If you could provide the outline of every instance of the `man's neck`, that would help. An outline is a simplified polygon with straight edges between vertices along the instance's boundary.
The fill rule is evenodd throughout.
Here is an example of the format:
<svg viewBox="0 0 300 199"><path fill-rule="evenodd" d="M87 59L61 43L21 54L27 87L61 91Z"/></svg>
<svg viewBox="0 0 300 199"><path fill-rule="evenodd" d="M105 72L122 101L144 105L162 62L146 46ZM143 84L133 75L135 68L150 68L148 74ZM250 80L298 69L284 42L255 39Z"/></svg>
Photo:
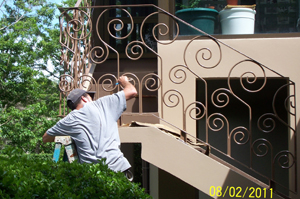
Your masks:
<svg viewBox="0 0 300 199"><path fill-rule="evenodd" d="M81 99L81 103L78 104L76 108L76 110L80 110L82 107L83 109L83 107L85 103L85 101L84 103Z"/></svg>

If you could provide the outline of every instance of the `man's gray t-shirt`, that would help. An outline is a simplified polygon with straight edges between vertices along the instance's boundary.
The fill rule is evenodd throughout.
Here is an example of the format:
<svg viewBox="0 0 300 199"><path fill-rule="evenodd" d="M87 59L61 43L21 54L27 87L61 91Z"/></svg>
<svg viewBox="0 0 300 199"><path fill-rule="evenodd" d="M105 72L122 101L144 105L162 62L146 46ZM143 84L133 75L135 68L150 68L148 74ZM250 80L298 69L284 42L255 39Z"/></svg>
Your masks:
<svg viewBox="0 0 300 199"><path fill-rule="evenodd" d="M95 101L84 104L84 107L79 110L73 110L68 115L47 131L47 134L54 136L71 136L75 142L77 149L80 162L93 163L97 163L99 159L106 158L106 163L113 171L124 171L131 167L128 161L120 150L120 141L117 121L126 107L126 101L124 91L117 92L118 93L102 97Z"/></svg>

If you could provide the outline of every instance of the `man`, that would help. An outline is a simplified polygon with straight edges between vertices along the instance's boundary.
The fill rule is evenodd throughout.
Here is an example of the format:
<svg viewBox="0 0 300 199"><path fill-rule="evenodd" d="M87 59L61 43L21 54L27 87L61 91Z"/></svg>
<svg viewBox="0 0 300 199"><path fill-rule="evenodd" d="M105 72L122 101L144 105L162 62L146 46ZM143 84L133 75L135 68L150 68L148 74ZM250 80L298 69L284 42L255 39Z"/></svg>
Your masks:
<svg viewBox="0 0 300 199"><path fill-rule="evenodd" d="M124 89L114 94L102 97L93 102L90 95L85 91L81 89L75 89L71 91L67 98L67 106L73 110L66 116L58 122L43 135L43 142L53 142L56 135L57 136L70 136L74 140L76 145L80 163L97 163L99 159L106 158L106 163L111 170L124 172L127 177L129 169L131 166L120 150L120 141L117 121L126 107L126 101L136 96L137 92L135 88L128 80L127 76L121 76L118 81Z"/></svg>

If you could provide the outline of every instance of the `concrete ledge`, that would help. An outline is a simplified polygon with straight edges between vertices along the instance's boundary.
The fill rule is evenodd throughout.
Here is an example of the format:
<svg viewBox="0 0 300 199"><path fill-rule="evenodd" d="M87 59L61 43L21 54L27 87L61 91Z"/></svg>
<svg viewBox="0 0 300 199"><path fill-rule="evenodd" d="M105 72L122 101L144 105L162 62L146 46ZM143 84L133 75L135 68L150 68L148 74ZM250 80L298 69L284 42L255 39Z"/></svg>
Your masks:
<svg viewBox="0 0 300 199"><path fill-rule="evenodd" d="M256 195L251 195L252 191L261 188L262 194L265 187L232 170L228 167L209 157L199 152L188 145L161 131L154 127L119 127L120 138L122 143L142 143L142 151L141 158L161 169L166 171L214 198L230 198L228 189L234 188L236 192L241 191L240 195L244 198L251 198ZM221 187L224 193L227 188L228 193L219 197L215 194L213 197L210 189L216 188ZM272 198L276 199L281 197L273 193ZM266 189L266 193L269 194L267 198L270 196L270 190Z"/></svg>

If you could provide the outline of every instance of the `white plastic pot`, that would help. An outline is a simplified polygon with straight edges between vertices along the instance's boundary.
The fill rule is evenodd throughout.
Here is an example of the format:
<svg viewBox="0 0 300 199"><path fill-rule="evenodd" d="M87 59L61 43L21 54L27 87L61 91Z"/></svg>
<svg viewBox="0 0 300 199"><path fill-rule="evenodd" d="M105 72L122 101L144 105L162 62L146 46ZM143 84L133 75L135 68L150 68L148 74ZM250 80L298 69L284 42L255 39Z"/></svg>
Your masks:
<svg viewBox="0 0 300 199"><path fill-rule="evenodd" d="M219 12L220 19L222 30L222 34L253 34L254 32L255 17L256 11L250 8L231 8L229 9L225 9Z"/></svg>

